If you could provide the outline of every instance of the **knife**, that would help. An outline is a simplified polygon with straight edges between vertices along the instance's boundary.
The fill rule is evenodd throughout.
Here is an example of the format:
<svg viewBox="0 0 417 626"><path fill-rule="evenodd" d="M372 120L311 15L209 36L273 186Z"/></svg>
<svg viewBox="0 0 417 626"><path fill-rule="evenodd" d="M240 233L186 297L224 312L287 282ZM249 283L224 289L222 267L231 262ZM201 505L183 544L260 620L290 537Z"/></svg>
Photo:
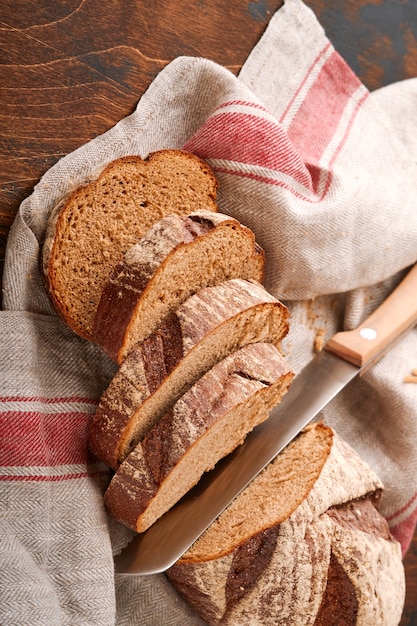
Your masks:
<svg viewBox="0 0 417 626"><path fill-rule="evenodd" d="M248 435L243 444L219 463L201 479L197 486L174 507L158 520L145 532L137 535L115 559L115 572L134 575L143 575L163 572L175 563L230 503L283 448L353 379L376 361L408 330L417 323L417 265L415 265L385 301L355 330L336 333L316 356L294 379L288 391L279 405L272 410L267 420L258 426Z"/></svg>

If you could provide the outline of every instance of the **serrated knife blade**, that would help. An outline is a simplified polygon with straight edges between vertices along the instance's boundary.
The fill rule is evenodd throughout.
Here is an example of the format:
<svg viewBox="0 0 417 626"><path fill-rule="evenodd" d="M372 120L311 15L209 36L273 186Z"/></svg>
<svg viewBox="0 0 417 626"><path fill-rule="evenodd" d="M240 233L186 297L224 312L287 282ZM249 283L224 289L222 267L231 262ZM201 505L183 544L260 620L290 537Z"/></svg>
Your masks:
<svg viewBox="0 0 417 626"><path fill-rule="evenodd" d="M309 423L321 412L323 408L359 374L373 363L390 348L392 344L417 322L417 266L414 266L400 284L373 314L355 330L337 333L327 343L324 349L297 375L280 404L272 410L267 420L255 428L248 436L243 444L202 478L199 484L174 507L158 520L145 532L136 536L115 560L115 572L134 575L143 575L163 572L173 565L230 503L276 456Z"/></svg>

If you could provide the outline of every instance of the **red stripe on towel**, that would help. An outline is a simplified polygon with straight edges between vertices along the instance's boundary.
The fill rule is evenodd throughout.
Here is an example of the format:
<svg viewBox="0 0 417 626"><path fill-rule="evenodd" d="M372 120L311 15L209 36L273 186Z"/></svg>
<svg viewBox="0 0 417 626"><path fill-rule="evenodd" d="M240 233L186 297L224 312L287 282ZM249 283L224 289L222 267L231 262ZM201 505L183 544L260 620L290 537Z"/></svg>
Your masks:
<svg viewBox="0 0 417 626"><path fill-rule="evenodd" d="M304 186L311 190L311 181L310 176L303 162L289 140L287 134L280 125L271 120L251 114L235 111L213 114L189 141L185 144L184 149L192 152L204 159L215 159L238 162L243 164L263 167L281 172L291 177Z"/></svg>
<svg viewBox="0 0 417 626"><path fill-rule="evenodd" d="M314 188L317 189L320 171L320 162L323 155L334 135L346 109L356 91L361 87L361 83L337 52L334 52L324 64L288 128L288 137L297 150L301 158L309 170L312 176ZM338 150L347 137L346 132L334 148ZM356 113L357 107L354 107Z"/></svg>
<svg viewBox="0 0 417 626"><path fill-rule="evenodd" d="M10 411L0 414L0 466L37 466L46 467L50 466L87 463L90 459L87 449L88 426L91 415L87 413L76 412L47 414L38 411L30 412L24 411L18 412Z"/></svg>
<svg viewBox="0 0 417 626"><path fill-rule="evenodd" d="M417 507L411 515L401 522L389 528L391 532L395 538L401 545L402 553L403 557L404 557L410 546L414 533L416 527L417 519Z"/></svg>
<svg viewBox="0 0 417 626"><path fill-rule="evenodd" d="M300 85L280 122L274 120L270 114L259 104L240 100L228 101L220 105L183 148L211 161L215 171L254 179L288 189L294 194L310 202L322 201L331 185L334 162L349 136L352 124L368 93L359 80L342 58L329 44L320 53L300 81ZM266 169L263 171L251 171L250 166ZM278 172L289 178L281 179L273 173ZM233 167L228 166L227 162L233 162Z"/></svg>
<svg viewBox="0 0 417 626"><path fill-rule="evenodd" d="M403 556L404 556L408 549L412 540L417 520L417 493L412 497L399 509L387 517L387 521L389 522L391 532L396 539L401 543ZM396 519L402 520L396 523Z"/></svg>

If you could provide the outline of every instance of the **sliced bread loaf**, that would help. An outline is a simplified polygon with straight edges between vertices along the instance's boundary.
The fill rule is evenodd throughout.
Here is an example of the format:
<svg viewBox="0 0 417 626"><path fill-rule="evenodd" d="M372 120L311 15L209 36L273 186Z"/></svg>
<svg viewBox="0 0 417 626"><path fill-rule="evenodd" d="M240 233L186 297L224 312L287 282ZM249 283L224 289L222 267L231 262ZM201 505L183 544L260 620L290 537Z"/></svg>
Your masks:
<svg viewBox="0 0 417 626"><path fill-rule="evenodd" d="M78 188L56 206L49 219L43 250L43 271L48 292L57 312L74 331L85 338L91 339L94 318L103 287L115 266L122 258L127 249L137 242L156 221L171 213L187 214L199 209L216 210L217 181L210 167L198 157L186 152L174 150L163 150L152 154L144 160L137 156L123 157L112 162L93 180Z"/></svg>
<svg viewBox="0 0 417 626"><path fill-rule="evenodd" d="M114 476L105 494L105 501L110 513L120 521L138 532L144 531L169 509L199 481L203 473L213 468L216 463L243 442L247 434L258 424L267 418L272 407L279 403L294 376L276 347L271 344L258 343L248 345L233 353L217 364L193 385L177 402L171 411L166 414L126 458Z"/></svg>
<svg viewBox="0 0 417 626"><path fill-rule="evenodd" d="M136 343L142 341L161 325L163 320L183 302L201 288L234 278L253 279L261 283L264 275L264 253L256 243L252 232L231 217L210 211L198 211L187 216L171 215L158 221L141 240L126 252L123 260L115 269L104 287L94 320L93 341L100 345L112 359L121 363Z"/></svg>
<svg viewBox="0 0 417 626"><path fill-rule="evenodd" d="M177 563L168 572L168 577L177 589L209 625L283 626L302 624L306 626L364 626L374 625L397 626L400 620L404 601L405 585L400 546L390 535L387 522L378 512L376 507L382 488L381 483L367 465L329 428L319 424L306 429L243 491Z"/></svg>
<svg viewBox="0 0 417 626"><path fill-rule="evenodd" d="M177 310L168 317L161 327L130 352L102 397L90 425L89 439L91 451L115 470L147 432L198 379L218 362L234 351L248 344L261 342L272 343L279 349L281 341L288 331L288 310L258 283L239 279L232 279L215 286L202 289L185 301Z"/></svg>

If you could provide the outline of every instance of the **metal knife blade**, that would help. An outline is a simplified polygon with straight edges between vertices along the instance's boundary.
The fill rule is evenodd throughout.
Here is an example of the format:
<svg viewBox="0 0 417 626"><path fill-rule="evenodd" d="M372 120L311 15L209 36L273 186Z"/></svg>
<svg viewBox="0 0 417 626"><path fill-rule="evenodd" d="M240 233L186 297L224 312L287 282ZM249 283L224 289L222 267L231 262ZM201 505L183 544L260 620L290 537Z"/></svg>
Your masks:
<svg viewBox="0 0 417 626"><path fill-rule="evenodd" d="M250 433L243 444L202 478L199 484L174 507L158 520L145 532L136 536L115 560L115 571L126 574L141 575L163 572L175 563L230 503L283 448L354 378L390 348L393 343L417 322L417 266L415 266L385 301L366 321L353 331L337 333L326 345L324 349L298 374L280 404L271 411L269 418Z"/></svg>

